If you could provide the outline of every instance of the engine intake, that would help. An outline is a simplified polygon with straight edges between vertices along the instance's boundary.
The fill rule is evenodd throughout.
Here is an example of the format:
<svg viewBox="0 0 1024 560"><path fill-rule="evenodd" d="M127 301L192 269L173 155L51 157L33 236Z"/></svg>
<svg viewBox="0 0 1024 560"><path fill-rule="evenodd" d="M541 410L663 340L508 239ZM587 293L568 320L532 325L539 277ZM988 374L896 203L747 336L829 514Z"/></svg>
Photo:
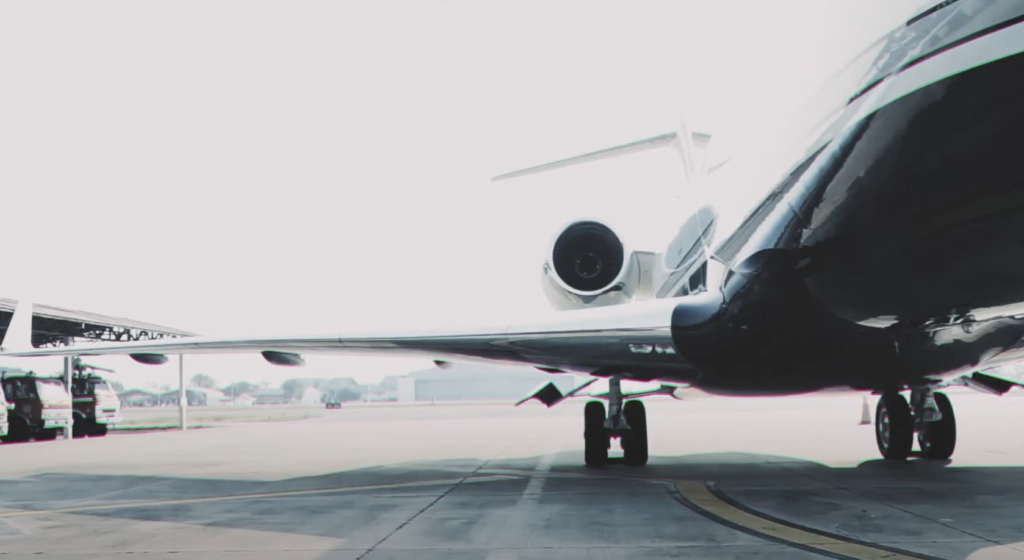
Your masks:
<svg viewBox="0 0 1024 560"><path fill-rule="evenodd" d="M552 263L558 276L571 288L586 292L598 290L611 284L622 270L625 257L623 244L610 228L597 222L584 222L571 225L557 238L552 251Z"/></svg>
<svg viewBox="0 0 1024 560"><path fill-rule="evenodd" d="M605 224L594 221L581 221L568 225L555 239L549 257L543 268L543 282L546 297L554 308L561 310L620 304L631 301L639 283L640 272L635 254L628 251L617 234Z"/></svg>

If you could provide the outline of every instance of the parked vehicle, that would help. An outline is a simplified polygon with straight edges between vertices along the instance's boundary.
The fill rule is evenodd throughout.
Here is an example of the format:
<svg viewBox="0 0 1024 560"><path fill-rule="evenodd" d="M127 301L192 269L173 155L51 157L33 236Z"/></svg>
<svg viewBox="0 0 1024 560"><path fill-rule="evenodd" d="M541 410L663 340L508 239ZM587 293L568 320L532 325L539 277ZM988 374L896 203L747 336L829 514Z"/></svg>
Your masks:
<svg viewBox="0 0 1024 560"><path fill-rule="evenodd" d="M111 370L87 364L75 359L71 390L73 409L73 424L72 433L74 438L89 437L102 437L107 434L109 426L121 422L120 409L120 399L110 385L97 371L114 372Z"/></svg>
<svg viewBox="0 0 1024 560"><path fill-rule="evenodd" d="M3 384L0 382L0 440L8 434L9 427L8 416L8 407L6 399L4 396L3 388Z"/></svg>
<svg viewBox="0 0 1024 560"><path fill-rule="evenodd" d="M9 425L8 432L3 438L3 442L17 442L34 440L50 440L55 439L71 427L72 417L72 403L62 381L57 378L36 376L33 372L5 372L0 379L6 404Z"/></svg>

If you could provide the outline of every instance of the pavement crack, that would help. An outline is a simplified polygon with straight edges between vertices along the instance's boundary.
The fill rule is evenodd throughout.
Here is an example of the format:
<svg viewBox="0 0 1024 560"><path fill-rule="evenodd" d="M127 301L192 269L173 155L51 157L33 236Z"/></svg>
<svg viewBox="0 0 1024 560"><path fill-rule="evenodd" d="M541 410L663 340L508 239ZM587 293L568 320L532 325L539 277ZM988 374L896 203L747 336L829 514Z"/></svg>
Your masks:
<svg viewBox="0 0 1024 560"><path fill-rule="evenodd" d="M896 505L887 501L875 498L867 495L853 488L844 486L840 486L823 479L804 472L799 472L799 474L833 489L845 492L893 509L919 519L924 520L949 529L967 536L975 538L996 545L1003 546L1006 544L995 540L972 532L923 515Z"/></svg>
<svg viewBox="0 0 1024 560"><path fill-rule="evenodd" d="M362 560L376 549L387 540L407 526L420 516L447 496L455 489L474 476L492 460L488 459L480 464L472 471L465 475L453 484L429 503L407 519L370 547L357 557L356 560Z"/></svg>
<svg viewBox="0 0 1024 560"><path fill-rule="evenodd" d="M76 500L72 500L68 502L68 505L74 505L99 499L112 497L117 495L140 490L149 489L160 486L170 484L171 481L162 481L149 484L131 487L109 492L94 495Z"/></svg>
<svg viewBox="0 0 1024 560"><path fill-rule="evenodd" d="M932 519L928 517L910 510L906 509L885 501L872 498L851 489L842 489L867 499L873 500L878 503L902 512L912 516L950 529L963 534L969 536L988 542L992 544L1002 546L1006 544L955 526L949 524L938 520Z"/></svg>

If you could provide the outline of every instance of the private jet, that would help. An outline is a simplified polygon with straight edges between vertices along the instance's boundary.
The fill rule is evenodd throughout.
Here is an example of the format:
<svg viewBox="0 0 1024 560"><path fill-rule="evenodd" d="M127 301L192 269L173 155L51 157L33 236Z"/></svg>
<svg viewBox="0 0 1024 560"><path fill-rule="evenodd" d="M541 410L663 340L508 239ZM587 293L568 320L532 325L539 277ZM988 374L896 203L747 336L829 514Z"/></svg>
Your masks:
<svg viewBox="0 0 1024 560"><path fill-rule="evenodd" d="M601 220L576 220L556 233L540 270L544 296L557 313L536 320L452 330L231 338L189 337L165 340L49 348L31 348L31 305L20 304L1 350L7 357L129 354L142 363L163 363L170 354L259 352L272 364L300 365L305 353L369 353L430 358L440 363L472 361L524 364L552 373L568 372L608 380L608 392L584 405L585 463L595 467L608 464L612 439L619 439L625 464L642 466L648 462L647 420L642 397L687 386L713 394L737 396L792 395L838 388L879 394L875 417L876 444L884 459L904 460L913 452L915 433L922 458L949 459L957 442L954 409L943 389L957 384L1000 396L1018 384L983 371L1024 358L1024 0L947 0L928 7L874 43L846 66L800 118L797 144L781 173L756 178L763 188L753 197L728 196L730 182L744 176L739 158L717 168L693 164L694 144L707 139L686 129L496 177L498 182L650 149L673 147L681 153L696 202L704 191L722 203L694 204L662 251L643 251L628 247L620 233ZM582 394L582 387L563 393L551 383L528 397L550 406ZM661 383L662 389L632 394L622 392L621 380Z"/></svg>

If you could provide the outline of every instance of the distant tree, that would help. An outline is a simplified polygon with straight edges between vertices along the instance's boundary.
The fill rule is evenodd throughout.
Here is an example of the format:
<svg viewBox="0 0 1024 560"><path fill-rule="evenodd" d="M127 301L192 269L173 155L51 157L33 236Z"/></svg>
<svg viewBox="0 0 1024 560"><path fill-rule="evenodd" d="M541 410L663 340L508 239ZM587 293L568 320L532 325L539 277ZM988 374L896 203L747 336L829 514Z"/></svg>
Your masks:
<svg viewBox="0 0 1024 560"><path fill-rule="evenodd" d="M227 396L236 397L243 394L256 392L261 388L257 384L246 381L238 381L240 382L233 383L224 388L223 391Z"/></svg>
<svg viewBox="0 0 1024 560"><path fill-rule="evenodd" d="M282 384L282 389L289 399L297 399L301 398L306 389L306 382L300 379L289 379Z"/></svg>
<svg viewBox="0 0 1024 560"><path fill-rule="evenodd" d="M206 374L197 374L192 377L190 382L192 386L202 388L215 388L216 384L215 380L210 376Z"/></svg>

